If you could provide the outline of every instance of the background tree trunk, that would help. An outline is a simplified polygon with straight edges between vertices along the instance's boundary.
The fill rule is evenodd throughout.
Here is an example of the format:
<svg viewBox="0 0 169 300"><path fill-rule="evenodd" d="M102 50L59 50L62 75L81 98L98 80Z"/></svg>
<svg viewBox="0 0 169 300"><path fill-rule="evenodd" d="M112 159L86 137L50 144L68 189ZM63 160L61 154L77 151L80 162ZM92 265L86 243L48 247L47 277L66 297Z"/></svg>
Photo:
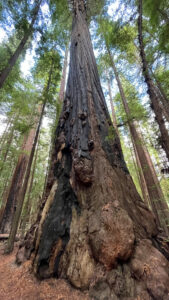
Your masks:
<svg viewBox="0 0 169 300"><path fill-rule="evenodd" d="M152 163L151 158L146 148L143 144L143 141L136 127L135 123L131 120L130 115L130 111L120 79L112 56L110 51L107 46L108 53L111 60L112 66L118 86L121 97L128 121L128 123L133 142L133 146L136 147L137 154L139 159L146 183L152 210L156 217L156 220L159 227L163 228L167 236L169 235L168 227L169 217L169 212L167 204L165 200L155 171Z"/></svg>
<svg viewBox="0 0 169 300"><path fill-rule="evenodd" d="M18 196L21 189L29 158L35 136L36 130L35 128L32 128L29 133L24 139L24 141L22 147L22 153L19 157L18 160L12 179L6 202L6 204L4 212L2 213L3 217L0 225L0 229L1 233L9 233L13 216L16 206Z"/></svg>
<svg viewBox="0 0 169 300"><path fill-rule="evenodd" d="M152 109L154 110L156 120L159 126L160 132L161 134L160 143L165 152L168 159L169 161L169 136L168 131L165 125L165 122L163 116L162 109L159 103L160 100L158 98L156 94L156 92L153 81L150 75L145 53L144 48L143 38L142 27L142 0L139 0L138 13L139 11L138 25L138 29L139 35L138 35L140 47L140 54L142 61L142 65L143 75L145 79L145 81L148 87L148 92L151 102Z"/></svg>
<svg viewBox="0 0 169 300"><path fill-rule="evenodd" d="M151 213L142 201L137 192L127 169L117 142L118 137L114 135L113 139L108 139L108 133L112 126L101 87L89 33L86 21L85 4L83 0L74 0L73 28L71 42L69 75L64 105L57 129L56 147L57 151L57 159L54 163L55 180L43 210L35 240L33 251L33 264L34 272L41 278L46 278L55 275L68 280L76 287L82 289L89 289L90 297L96 299L118 299L128 297L147 299L151 297L167 297L169 290L168 284L169 278L168 269L168 261L153 245L156 240L157 230L154 219Z"/></svg>
<svg viewBox="0 0 169 300"><path fill-rule="evenodd" d="M16 62L18 58L21 54L30 36L31 36L34 24L38 15L38 14L42 0L39 0L37 3L36 7L35 7L31 23L28 30L26 31L21 41L16 50L9 60L7 65L5 69L0 73L0 88L2 88L5 82L5 81L9 75Z"/></svg>

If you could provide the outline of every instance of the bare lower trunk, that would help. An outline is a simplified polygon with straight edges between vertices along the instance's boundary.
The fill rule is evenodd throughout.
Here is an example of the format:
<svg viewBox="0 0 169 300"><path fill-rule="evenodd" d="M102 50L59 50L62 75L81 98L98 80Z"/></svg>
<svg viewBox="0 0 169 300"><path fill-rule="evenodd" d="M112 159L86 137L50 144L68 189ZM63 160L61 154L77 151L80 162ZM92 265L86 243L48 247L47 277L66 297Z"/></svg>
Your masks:
<svg viewBox="0 0 169 300"><path fill-rule="evenodd" d="M32 33L33 27L37 17L42 0L39 0L38 3L35 8L33 16L29 29L25 32L24 36L21 41L16 50L9 60L7 65L5 69L0 73L0 88L2 88L5 82L5 81L9 75L15 64L17 60L21 54L28 40Z"/></svg>
<svg viewBox="0 0 169 300"><path fill-rule="evenodd" d="M110 119L101 87L85 15L85 4L83 0L76 0L74 10L73 25L71 43L69 76L63 110L58 124L56 142L57 156L54 163L54 175L55 179L44 207L34 242L31 247L27 239L25 251L33 252L33 269L37 276L44 278L55 276L67 279L74 287L82 289L89 289L91 299L118 299L123 298L158 299L167 297L169 290L167 282L169 281L168 262L164 256L153 246L157 230L152 214L143 203L136 190L124 162L122 154L116 142L117 135L111 140L106 138L111 126ZM32 228L30 235L34 233Z"/></svg>
<svg viewBox="0 0 169 300"><path fill-rule="evenodd" d="M144 49L143 39L142 26L142 0L139 0L139 4L138 11L139 9L138 27L139 37L138 35L140 47L140 54L142 61L142 63L143 75L148 88L148 92L151 102L152 109L154 110L156 120L159 126L160 131L161 135L160 139L160 143L164 150L169 161L169 136L168 131L165 125L165 121L163 117L163 114L162 109L159 103L160 103L160 99L157 97L153 81L150 75L148 66Z"/></svg>

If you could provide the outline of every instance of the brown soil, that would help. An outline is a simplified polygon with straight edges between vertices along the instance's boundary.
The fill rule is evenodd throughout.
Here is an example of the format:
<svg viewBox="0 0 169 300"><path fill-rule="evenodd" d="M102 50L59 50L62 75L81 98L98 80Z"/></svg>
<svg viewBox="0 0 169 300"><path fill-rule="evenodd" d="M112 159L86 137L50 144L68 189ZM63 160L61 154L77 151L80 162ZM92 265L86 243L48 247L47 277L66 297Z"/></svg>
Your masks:
<svg viewBox="0 0 169 300"><path fill-rule="evenodd" d="M16 246L13 253L9 255L4 255L4 243L0 242L0 299L3 300L65 300L89 300L88 296L78 291L73 289L67 282L63 280L51 279L40 281L31 273L31 265L30 261L28 261L22 265L18 267L15 263L15 257L17 249Z"/></svg>

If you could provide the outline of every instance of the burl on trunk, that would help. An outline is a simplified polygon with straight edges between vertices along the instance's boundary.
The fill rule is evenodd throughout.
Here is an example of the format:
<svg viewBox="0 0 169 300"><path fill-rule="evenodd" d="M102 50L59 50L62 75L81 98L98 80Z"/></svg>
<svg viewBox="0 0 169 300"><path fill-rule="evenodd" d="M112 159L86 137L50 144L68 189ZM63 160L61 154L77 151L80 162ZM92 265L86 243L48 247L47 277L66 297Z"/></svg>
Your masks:
<svg viewBox="0 0 169 300"><path fill-rule="evenodd" d="M54 166L53 185L43 209L32 247L27 243L25 249L27 253L32 254L34 272L41 278L56 276L68 279L71 284L77 288L90 290L90 296L95 299L169 299L169 273L168 262L161 250L167 257L167 250L162 248L156 237L158 232L154 216L143 203L138 194L124 162L115 131L112 126L101 87L86 20L84 1L75 0L71 42L69 75L63 110L60 119L56 135L56 160L53 162Z"/></svg>

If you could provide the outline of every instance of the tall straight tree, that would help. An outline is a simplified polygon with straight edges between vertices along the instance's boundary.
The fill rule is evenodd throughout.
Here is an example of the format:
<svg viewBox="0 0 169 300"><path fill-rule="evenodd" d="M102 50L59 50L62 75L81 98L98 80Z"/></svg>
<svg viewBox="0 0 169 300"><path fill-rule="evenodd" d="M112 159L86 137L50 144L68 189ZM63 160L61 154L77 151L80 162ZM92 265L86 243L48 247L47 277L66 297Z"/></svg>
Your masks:
<svg viewBox="0 0 169 300"><path fill-rule="evenodd" d="M168 281L169 281L168 262L162 253L156 248L161 247L157 241L157 228L153 217L151 213L141 200L130 177L117 142L118 138L115 133L111 139L108 134L113 130L100 83L86 18L86 1L82 0L71 1L73 13L73 22L71 40L69 75L63 109L57 129L57 138L56 142L57 154L54 171L55 179L48 198L45 204L32 250L34 254L33 268L35 273L41 278L46 278L54 275L67 279L76 287L82 289L89 289L91 298L98 299L135 298L148 299L152 297L161 299L167 296L169 292Z"/></svg>
<svg viewBox="0 0 169 300"><path fill-rule="evenodd" d="M19 57L24 49L25 46L33 31L33 28L38 15L38 14L42 0L38 0L36 3L32 16L32 19L30 24L28 28L25 30L24 35L19 44L17 48L10 58L6 67L1 71L0 76L0 88L2 88L4 84L5 81L10 73L16 62Z"/></svg>
<svg viewBox="0 0 169 300"><path fill-rule="evenodd" d="M140 48L140 55L142 62L142 69L144 78L148 88L148 92L151 102L152 107L154 111L157 123L158 123L161 135L160 140L160 142L165 152L168 159L169 161L169 134L165 124L165 119L164 121L162 109L160 105L160 99L159 99L157 94L156 93L156 89L150 74L146 56L144 46L143 40L142 21L142 0L139 0L138 11L139 15L138 20L138 36Z"/></svg>
<svg viewBox="0 0 169 300"><path fill-rule="evenodd" d="M27 166L34 139L36 131L36 127L30 130L30 131L24 138L23 144L21 149L22 153L20 155L18 159L18 161L13 174L11 182L6 201L6 205L0 209L3 211L1 212L0 229L1 233L9 233L11 225L14 212L17 204L17 200L19 193L22 188L22 185Z"/></svg>
<svg viewBox="0 0 169 300"><path fill-rule="evenodd" d="M129 127L130 131L137 153L142 169L146 183L149 194L150 201L152 209L156 217L158 225L162 227L166 233L167 237L169 233L167 225L169 220L169 212L167 204L165 201L160 185L149 154L138 131L134 122L130 119L130 115L131 115L130 111L124 91L119 75L109 48L108 47L108 51L113 69L123 104L128 120Z"/></svg>

